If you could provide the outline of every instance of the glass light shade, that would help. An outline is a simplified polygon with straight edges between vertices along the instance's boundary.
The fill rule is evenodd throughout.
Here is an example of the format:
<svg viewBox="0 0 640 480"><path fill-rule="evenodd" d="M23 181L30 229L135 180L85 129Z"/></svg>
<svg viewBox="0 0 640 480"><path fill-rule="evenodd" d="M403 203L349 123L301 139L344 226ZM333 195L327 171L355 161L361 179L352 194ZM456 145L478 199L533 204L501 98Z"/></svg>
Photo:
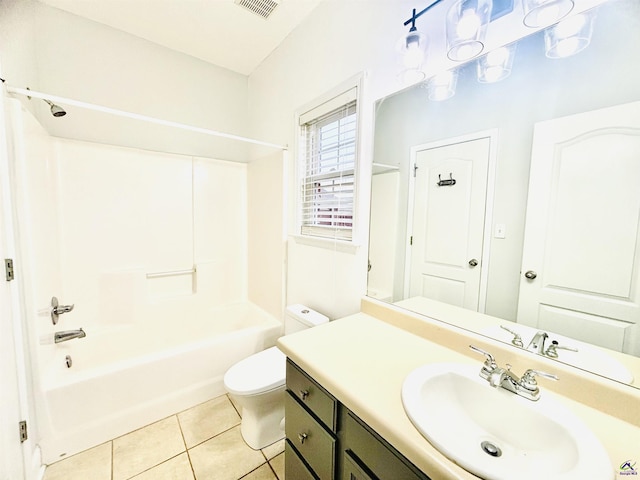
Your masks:
<svg viewBox="0 0 640 480"><path fill-rule="evenodd" d="M403 86L408 86L422 81L426 78L426 74L420 69L405 69L398 74L398 78L400 82Z"/></svg>
<svg viewBox="0 0 640 480"><path fill-rule="evenodd" d="M477 77L479 82L484 83L492 83L500 81L509 76L511 72L516 48L515 43L491 51L477 60Z"/></svg>
<svg viewBox="0 0 640 480"><path fill-rule="evenodd" d="M590 44L593 31L593 27L594 15L585 12L566 19L556 25L545 30L544 34L545 44L545 53L548 58L562 58L574 55L583 50Z"/></svg>
<svg viewBox="0 0 640 480"><path fill-rule="evenodd" d="M464 61L474 57L480 54L484 48L484 39L486 32L486 27L490 20L492 5L492 0L459 0L448 10L446 21L447 55L451 60L458 61Z"/></svg>
<svg viewBox="0 0 640 480"><path fill-rule="evenodd" d="M457 71L453 71L449 70L436 75L427 82L428 100L438 101L442 101L452 97L455 93L458 75Z"/></svg>
<svg viewBox="0 0 640 480"><path fill-rule="evenodd" d="M403 66L407 69L419 69L421 68L426 56L427 42L427 36L415 29L414 27L407 35L402 37L399 41L397 47Z"/></svg>
<svg viewBox="0 0 640 480"><path fill-rule="evenodd" d="M523 0L524 16L523 22L526 26L534 28L543 27L556 23L570 13L574 6L574 0Z"/></svg>

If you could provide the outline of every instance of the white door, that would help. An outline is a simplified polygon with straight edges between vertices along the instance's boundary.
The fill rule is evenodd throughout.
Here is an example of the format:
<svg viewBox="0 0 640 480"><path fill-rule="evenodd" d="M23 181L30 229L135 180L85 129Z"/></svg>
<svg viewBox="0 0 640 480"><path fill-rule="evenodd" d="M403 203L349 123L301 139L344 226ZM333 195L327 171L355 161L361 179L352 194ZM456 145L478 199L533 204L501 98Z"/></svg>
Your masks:
<svg viewBox="0 0 640 480"><path fill-rule="evenodd" d="M421 296L473 310L478 310L480 294L488 167L490 154L491 138L486 137L419 150L415 154L415 172L413 210L411 217L409 277L409 296Z"/></svg>
<svg viewBox="0 0 640 480"><path fill-rule="evenodd" d="M639 355L640 287L640 101L628 104L570 116L535 124L518 314L518 322L545 329L620 351Z"/></svg>

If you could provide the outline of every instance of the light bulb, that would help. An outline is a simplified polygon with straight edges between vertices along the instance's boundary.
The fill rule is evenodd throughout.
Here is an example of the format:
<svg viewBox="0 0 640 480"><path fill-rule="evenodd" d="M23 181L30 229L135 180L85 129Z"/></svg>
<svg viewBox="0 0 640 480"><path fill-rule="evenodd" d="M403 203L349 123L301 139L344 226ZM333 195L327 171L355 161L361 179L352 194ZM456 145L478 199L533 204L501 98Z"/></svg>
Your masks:
<svg viewBox="0 0 640 480"><path fill-rule="evenodd" d="M480 18L476 15L475 11L471 9L468 9L463 12L461 17L456 27L456 32L459 38L468 39L475 38L479 29L481 25Z"/></svg>
<svg viewBox="0 0 640 480"><path fill-rule="evenodd" d="M507 61L509 55L509 51L506 47L502 47L494 50L488 53L485 60L488 65L492 66L496 66L501 65Z"/></svg>
<svg viewBox="0 0 640 480"><path fill-rule="evenodd" d="M424 51L420 47L419 42L413 42L408 44L404 53L403 60L405 67L410 68L419 68L424 60Z"/></svg>
<svg viewBox="0 0 640 480"><path fill-rule="evenodd" d="M582 14L578 14L563 21L559 23L555 27L557 34L562 37L567 37L575 35L584 27L586 23L586 17Z"/></svg>

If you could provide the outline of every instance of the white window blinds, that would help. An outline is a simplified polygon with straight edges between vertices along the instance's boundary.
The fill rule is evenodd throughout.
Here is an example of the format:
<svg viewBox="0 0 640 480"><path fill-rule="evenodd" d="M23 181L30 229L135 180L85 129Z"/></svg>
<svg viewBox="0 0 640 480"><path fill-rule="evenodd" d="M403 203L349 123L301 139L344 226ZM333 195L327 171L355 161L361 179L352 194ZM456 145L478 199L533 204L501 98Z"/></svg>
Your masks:
<svg viewBox="0 0 640 480"><path fill-rule="evenodd" d="M355 88L304 114L300 118L302 140L304 145L301 162L301 200L300 204L301 234L347 240L351 240L353 227L357 132L356 93Z"/></svg>

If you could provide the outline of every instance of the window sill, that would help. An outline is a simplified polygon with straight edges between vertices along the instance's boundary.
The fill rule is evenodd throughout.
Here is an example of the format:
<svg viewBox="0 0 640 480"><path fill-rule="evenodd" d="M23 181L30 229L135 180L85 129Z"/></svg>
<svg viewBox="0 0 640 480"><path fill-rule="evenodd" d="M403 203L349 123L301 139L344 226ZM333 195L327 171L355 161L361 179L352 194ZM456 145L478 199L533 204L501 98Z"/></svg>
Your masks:
<svg viewBox="0 0 640 480"><path fill-rule="evenodd" d="M293 239L297 244L305 245L337 251L345 253L355 254L360 245L349 241L331 239L327 238L298 235L290 235L289 237Z"/></svg>

